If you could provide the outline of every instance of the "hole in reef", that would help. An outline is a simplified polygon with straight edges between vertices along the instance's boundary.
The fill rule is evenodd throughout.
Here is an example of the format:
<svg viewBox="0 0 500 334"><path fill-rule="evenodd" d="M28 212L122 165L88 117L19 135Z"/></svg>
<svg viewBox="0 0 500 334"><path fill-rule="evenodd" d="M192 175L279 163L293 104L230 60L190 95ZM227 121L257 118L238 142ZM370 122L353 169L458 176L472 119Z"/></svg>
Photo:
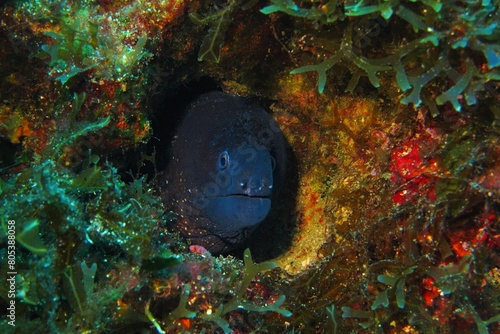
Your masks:
<svg viewBox="0 0 500 334"><path fill-rule="evenodd" d="M0 137L0 175L5 171L6 173L10 169L16 166L16 158L22 151L22 143L17 144L13 144L8 140Z"/></svg>
<svg viewBox="0 0 500 334"><path fill-rule="evenodd" d="M192 82L184 86L179 87L175 94L162 98L161 97L152 102L152 108L155 113L152 120L153 136L152 138L153 144L156 149L156 161L158 170L160 171L165 169L169 156L168 151L174 136L175 131L183 117L188 105L200 95L216 90L222 90L215 80L207 77L203 77L198 81Z"/></svg>
<svg viewBox="0 0 500 334"><path fill-rule="evenodd" d="M127 181L132 181L131 175L147 175L149 181L155 177L155 167L152 162L146 161L140 166L141 156L147 155L152 157L153 153L156 152L155 160L156 170L159 176L166 168L169 160L171 142L189 104L199 96L212 91L222 90L217 81L207 77L178 87L174 91L170 88L162 94L158 94L147 102L152 113L150 117L152 128L152 136L149 142L138 148L129 159L131 166L121 169L122 177ZM254 261L260 262L274 258L284 253L290 248L295 228L295 200L298 184L297 160L290 146L286 142L287 158L287 172L284 183L277 199L273 201L273 206L270 214L258 227L252 234L248 241L228 254L242 259L244 248L250 248ZM267 110L272 102L268 100L248 97ZM193 136L197 135L193 131ZM159 181L161 177L155 179Z"/></svg>
<svg viewBox="0 0 500 334"><path fill-rule="evenodd" d="M248 241L230 254L242 259L244 248L250 248L254 262L260 262L276 258L290 249L296 229L296 209L295 205L299 182L298 167L298 161L290 145L285 141L287 153L287 165L285 177L282 187L276 199L273 199L272 209L268 216L257 228L252 234Z"/></svg>
<svg viewBox="0 0 500 334"><path fill-rule="evenodd" d="M175 131L181 120L188 105L198 96L205 93L216 90L220 90L220 87L216 81L207 77L203 77L199 80L174 88L170 87L165 87L160 93L148 97L147 107L150 111L149 117L152 128L152 134L150 139L147 143L139 145L136 150L130 151L119 157L119 161L113 160L114 165L119 164L117 167L122 179L126 182L131 182L134 178L146 176L148 181L152 180L165 169L168 161L170 144L174 137Z"/></svg>

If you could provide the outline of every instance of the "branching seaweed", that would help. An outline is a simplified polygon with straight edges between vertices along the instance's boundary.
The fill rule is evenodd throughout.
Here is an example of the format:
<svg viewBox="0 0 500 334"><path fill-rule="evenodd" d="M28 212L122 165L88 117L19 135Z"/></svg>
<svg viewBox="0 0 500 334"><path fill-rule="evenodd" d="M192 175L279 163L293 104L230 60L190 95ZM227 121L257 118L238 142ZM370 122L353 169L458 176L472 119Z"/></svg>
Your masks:
<svg viewBox="0 0 500 334"><path fill-rule="evenodd" d="M210 26L207 33L203 39L198 55L198 61L202 61L205 59L209 59L217 63L220 61L220 55L226 32L229 25L233 17L234 11L239 8L243 10L247 10L256 4L256 0L247 1L241 4L239 0L230 0L226 6L221 9L217 9L212 13L202 16L196 13L190 13L189 15L193 23L204 26Z"/></svg>
<svg viewBox="0 0 500 334"><path fill-rule="evenodd" d="M293 0L270 0L272 4L260 9L261 13L268 15L277 12L283 12L289 15L306 19L324 24L336 22L336 21L345 17L344 13L340 9L339 2L338 0L322 1L310 1L314 4L308 8L301 8Z"/></svg>
<svg viewBox="0 0 500 334"><path fill-rule="evenodd" d="M145 184L144 178L137 179L128 184L123 181L115 168L109 163L100 161L99 157L89 153L77 164L66 164L63 157L82 136L96 133L108 124L110 117L92 122L79 122L76 117L85 100L85 94L75 95L72 104L73 109L66 116L65 121L40 154L37 159L2 184L0 201L5 209L5 217L16 217L16 234L18 265L23 268L18 275L18 298L31 307L48 311L39 313L37 318L43 325L40 330L46 332L56 332L64 328L67 332L81 331L105 324L109 325L111 313L115 312L117 301L127 289L127 281L95 287L94 281L97 271L97 264L86 265L84 257L89 255L88 249L97 243L101 252L113 250L105 255L92 252L94 258L102 257L104 262L114 258L120 252L131 262L154 257L150 238L164 211L160 201ZM0 231L0 241L5 242L7 238L5 223L3 219ZM24 316L20 315L19 322L29 321ZM62 312L68 315L62 318L57 315ZM62 292L65 298L58 297Z"/></svg>
<svg viewBox="0 0 500 334"><path fill-rule="evenodd" d="M85 5L73 8L76 13L71 15L58 18L60 30L46 31L45 35L50 38L50 42L41 46L42 52L38 56L43 59L47 59L50 70L49 74L63 84L78 74L93 70L93 76L100 79L104 78L120 81L126 79L143 58L147 58L152 55L145 50L145 45L148 40L146 36L139 36L133 45L128 45L121 40L118 32L107 37L99 32L99 22L92 22L92 13Z"/></svg>
<svg viewBox="0 0 500 334"><path fill-rule="evenodd" d="M193 311L188 309L188 301L191 291L191 284L185 284L182 289L179 304L169 315L166 320L166 323L172 323L181 318L194 319L198 319L204 322L213 322L227 334L233 332L229 323L224 316L232 312L241 310L249 312L257 312L261 313L272 312L276 312L288 318L293 314L289 311L281 307L286 299L283 294L275 300L272 304L260 305L254 303L246 299L247 290L257 274L276 268L276 262L265 262L257 264L253 262L251 255L250 250L246 249L244 253L244 262L245 268L241 282L237 291L228 301L218 305L215 311L202 313ZM148 317L160 333L164 332L159 323L150 313Z"/></svg>
<svg viewBox="0 0 500 334"><path fill-rule="evenodd" d="M323 93L326 83L327 78L326 73L328 70L342 60L349 60L361 70L365 72L373 86L377 88L381 86L377 76L378 72L390 70L391 66L375 64L368 59L364 57L356 55L352 50L352 45L350 41L350 33L343 40L339 50L336 54L325 61L317 65L310 65L298 68L291 71L290 74L298 74L311 71L316 71L318 74L318 92ZM351 92L355 88L358 82L360 75L359 71L355 71L350 81L346 90Z"/></svg>
<svg viewBox="0 0 500 334"><path fill-rule="evenodd" d="M420 15L413 7L407 6L401 0L383 1L347 1L342 12L336 1L320 2L313 1L312 5L300 6L290 0L273 0L270 5L261 9L264 14L279 12L324 24L328 24L349 17L375 17L379 15L386 21L385 25L390 23L394 15L408 23L418 37L411 41L404 43L393 53L383 58L373 59L362 55L359 50L354 51L351 31L359 28L356 24L357 20L352 20L343 34L343 38L339 49L335 51L333 56L316 65L308 65L292 70L290 74L298 74L312 71L318 74L318 91L323 94L327 79L327 71L336 65L342 63L347 64L353 75L345 91L351 92L355 89L362 74L366 75L373 86L379 89L380 85L378 77L381 73L394 73L397 84L403 92L412 91L401 99L402 103L418 106L423 102L428 105L434 116L439 112L436 105L442 105L449 102L456 111L462 111L464 102L469 106L477 103L478 96L491 91L488 85L500 80L500 74L497 69L500 64L500 45L497 40L500 35L500 27L497 23L498 7L490 1L484 1L479 5L470 4L464 7L458 2L444 2L431 0L420 1L424 15ZM415 55L418 50L424 51L435 50L441 53L436 62L424 62L417 74L408 74L408 68L412 66L414 59L406 60L407 55ZM436 79L449 81L449 87L436 95L432 100L423 89ZM460 54L465 70L458 68L454 62L451 66L449 61L451 53L462 49L468 49ZM487 70L477 64L469 50L480 52L484 57ZM451 24L445 22L457 22Z"/></svg>

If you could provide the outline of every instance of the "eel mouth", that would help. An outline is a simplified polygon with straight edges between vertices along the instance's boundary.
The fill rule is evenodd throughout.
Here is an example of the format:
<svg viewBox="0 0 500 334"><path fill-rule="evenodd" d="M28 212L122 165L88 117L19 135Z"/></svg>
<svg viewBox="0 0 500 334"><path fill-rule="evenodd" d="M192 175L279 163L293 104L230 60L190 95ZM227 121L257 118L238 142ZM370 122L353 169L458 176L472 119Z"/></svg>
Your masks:
<svg viewBox="0 0 500 334"><path fill-rule="evenodd" d="M270 199L270 196L262 196L243 194L228 194L230 195L219 196L207 197L210 198L220 198L237 197L249 198L264 199Z"/></svg>
<svg viewBox="0 0 500 334"><path fill-rule="evenodd" d="M205 214L218 226L225 230L238 230L244 228L253 228L267 217L271 207L271 201L270 197L251 196L244 194L233 194L231 195L212 197L208 197L206 203L204 210Z"/></svg>

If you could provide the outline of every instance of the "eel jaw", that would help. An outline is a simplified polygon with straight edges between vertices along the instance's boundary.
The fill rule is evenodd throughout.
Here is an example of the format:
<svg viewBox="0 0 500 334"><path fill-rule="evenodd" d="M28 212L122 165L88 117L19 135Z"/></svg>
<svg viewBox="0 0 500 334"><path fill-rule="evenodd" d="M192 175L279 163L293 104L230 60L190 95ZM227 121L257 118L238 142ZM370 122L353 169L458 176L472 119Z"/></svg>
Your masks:
<svg viewBox="0 0 500 334"><path fill-rule="evenodd" d="M242 194L229 195L216 197L210 197L206 198L206 204L203 210L206 215L214 222L218 230L231 234L232 231L251 228L252 229L265 219L269 213L271 206L271 199L268 197L250 196Z"/></svg>

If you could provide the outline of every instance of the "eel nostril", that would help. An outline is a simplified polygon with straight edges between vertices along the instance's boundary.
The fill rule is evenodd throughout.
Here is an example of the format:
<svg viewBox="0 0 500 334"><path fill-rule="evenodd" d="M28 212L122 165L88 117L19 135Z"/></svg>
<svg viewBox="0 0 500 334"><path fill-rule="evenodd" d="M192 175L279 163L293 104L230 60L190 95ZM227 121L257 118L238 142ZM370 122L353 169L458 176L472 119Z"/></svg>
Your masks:
<svg viewBox="0 0 500 334"><path fill-rule="evenodd" d="M264 178L262 180L262 188L272 189L273 188L273 184L268 179Z"/></svg>
<svg viewBox="0 0 500 334"><path fill-rule="evenodd" d="M241 178L238 183L244 193L251 196L264 195L268 194L272 190L273 186L272 181L265 177L261 178L253 177L248 178Z"/></svg>
<svg viewBox="0 0 500 334"><path fill-rule="evenodd" d="M246 179L242 179L244 180L241 180L239 184L242 189L247 189L248 185L248 180Z"/></svg>

